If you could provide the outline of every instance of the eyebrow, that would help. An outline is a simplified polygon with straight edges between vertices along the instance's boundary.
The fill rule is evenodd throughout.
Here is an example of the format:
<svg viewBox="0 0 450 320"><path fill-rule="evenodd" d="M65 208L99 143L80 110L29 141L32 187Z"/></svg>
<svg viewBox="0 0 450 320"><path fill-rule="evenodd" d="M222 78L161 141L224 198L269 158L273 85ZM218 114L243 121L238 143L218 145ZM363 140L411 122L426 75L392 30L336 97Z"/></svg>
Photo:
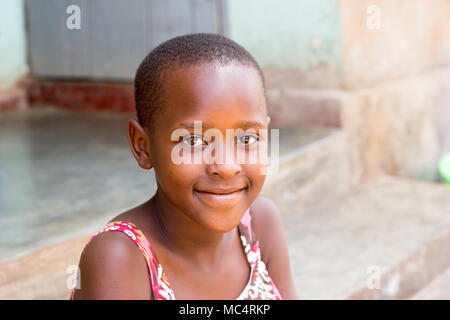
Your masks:
<svg viewBox="0 0 450 320"><path fill-rule="evenodd" d="M245 129L257 127L258 128L265 128L266 126L262 123L258 121L254 121L250 120L248 121L241 121L237 123L237 127L245 130ZM194 129L194 122L189 122L191 123L179 123L174 129L180 128L193 129ZM211 128L214 126L212 126L206 122L202 122L202 128Z"/></svg>

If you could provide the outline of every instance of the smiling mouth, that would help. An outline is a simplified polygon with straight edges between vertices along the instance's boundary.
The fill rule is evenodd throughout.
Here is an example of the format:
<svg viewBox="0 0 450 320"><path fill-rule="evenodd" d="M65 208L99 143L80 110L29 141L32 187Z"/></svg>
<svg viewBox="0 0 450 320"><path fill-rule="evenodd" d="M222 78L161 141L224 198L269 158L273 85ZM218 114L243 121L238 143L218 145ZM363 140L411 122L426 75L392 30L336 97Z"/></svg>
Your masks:
<svg viewBox="0 0 450 320"><path fill-rule="evenodd" d="M246 187L238 189L217 189L203 190L199 190L195 189L194 191L205 193L215 194L216 195L225 195L230 194L244 190L245 190L248 188Z"/></svg>
<svg viewBox="0 0 450 320"><path fill-rule="evenodd" d="M248 188L246 187L241 189L229 190L210 190L206 191L200 190L193 190L199 200L203 203L209 206L214 207L228 207L236 205L242 198L245 194Z"/></svg>

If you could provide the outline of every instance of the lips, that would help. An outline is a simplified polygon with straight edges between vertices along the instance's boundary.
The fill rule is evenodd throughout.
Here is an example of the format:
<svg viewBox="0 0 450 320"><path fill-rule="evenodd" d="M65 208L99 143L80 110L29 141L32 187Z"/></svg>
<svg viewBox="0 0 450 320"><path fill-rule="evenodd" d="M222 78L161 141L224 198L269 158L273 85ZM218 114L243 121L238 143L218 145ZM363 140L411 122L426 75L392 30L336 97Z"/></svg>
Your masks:
<svg viewBox="0 0 450 320"><path fill-rule="evenodd" d="M197 189L194 191L200 192L216 194L222 195L227 194L233 193L244 189L247 187L241 187L239 188L210 188L203 190Z"/></svg>
<svg viewBox="0 0 450 320"><path fill-rule="evenodd" d="M242 199L245 194L247 187L235 188L217 188L202 189L200 190L195 188L194 193L201 202L206 205L212 207L231 207L237 204Z"/></svg>

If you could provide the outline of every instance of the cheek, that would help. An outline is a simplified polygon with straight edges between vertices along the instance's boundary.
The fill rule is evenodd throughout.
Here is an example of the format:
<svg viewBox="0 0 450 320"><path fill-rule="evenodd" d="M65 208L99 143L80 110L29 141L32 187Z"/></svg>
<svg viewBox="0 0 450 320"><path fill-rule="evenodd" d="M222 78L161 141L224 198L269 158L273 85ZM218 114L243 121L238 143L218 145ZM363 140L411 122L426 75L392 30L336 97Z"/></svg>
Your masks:
<svg viewBox="0 0 450 320"><path fill-rule="evenodd" d="M261 164L254 164L250 165L245 165L244 169L246 173L252 184L251 193L252 195L256 195L257 196L261 190L264 184L266 176L262 174L261 175L262 168L266 167L265 166Z"/></svg>
<svg viewBox="0 0 450 320"><path fill-rule="evenodd" d="M163 167L164 167L160 172L160 176L164 181L164 185L169 186L174 192L186 194L186 192L192 189L193 184L200 173L201 168L198 166L186 164L176 164L172 163L169 159Z"/></svg>
<svg viewBox="0 0 450 320"><path fill-rule="evenodd" d="M177 198L181 195L186 196L187 189L192 189L192 185L201 170L201 166L199 166L188 164L176 164L172 159L172 146L161 146L157 150L155 172L160 186L166 191L171 191L167 194L177 194Z"/></svg>
<svg viewBox="0 0 450 320"><path fill-rule="evenodd" d="M159 186L166 196L172 203L180 207L187 208L192 201L192 187L198 176L200 174L195 166L191 165L184 165L182 164L178 165L171 163L161 166L160 170L154 172L157 176Z"/></svg>

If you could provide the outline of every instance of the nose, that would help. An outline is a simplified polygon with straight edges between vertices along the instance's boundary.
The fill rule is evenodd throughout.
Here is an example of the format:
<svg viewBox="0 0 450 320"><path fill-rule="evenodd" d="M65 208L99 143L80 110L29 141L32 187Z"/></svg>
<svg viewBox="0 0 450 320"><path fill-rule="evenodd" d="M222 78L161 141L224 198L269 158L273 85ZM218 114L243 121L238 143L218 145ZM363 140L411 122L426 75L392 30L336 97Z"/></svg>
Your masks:
<svg viewBox="0 0 450 320"><path fill-rule="evenodd" d="M236 163L231 163L219 164L216 163L208 165L207 170L208 174L211 175L216 175L220 176L225 179L229 179L236 175L241 171L241 167L240 164Z"/></svg>
<svg viewBox="0 0 450 320"><path fill-rule="evenodd" d="M219 143L214 145L215 150L212 151L213 159L211 162L211 158L207 168L207 173L210 175L216 175L220 176L225 179L231 178L241 172L242 169L240 164L237 160L235 148L230 145L226 146L226 142L221 144ZM222 152L217 153L219 150ZM232 141L229 143L233 143Z"/></svg>

